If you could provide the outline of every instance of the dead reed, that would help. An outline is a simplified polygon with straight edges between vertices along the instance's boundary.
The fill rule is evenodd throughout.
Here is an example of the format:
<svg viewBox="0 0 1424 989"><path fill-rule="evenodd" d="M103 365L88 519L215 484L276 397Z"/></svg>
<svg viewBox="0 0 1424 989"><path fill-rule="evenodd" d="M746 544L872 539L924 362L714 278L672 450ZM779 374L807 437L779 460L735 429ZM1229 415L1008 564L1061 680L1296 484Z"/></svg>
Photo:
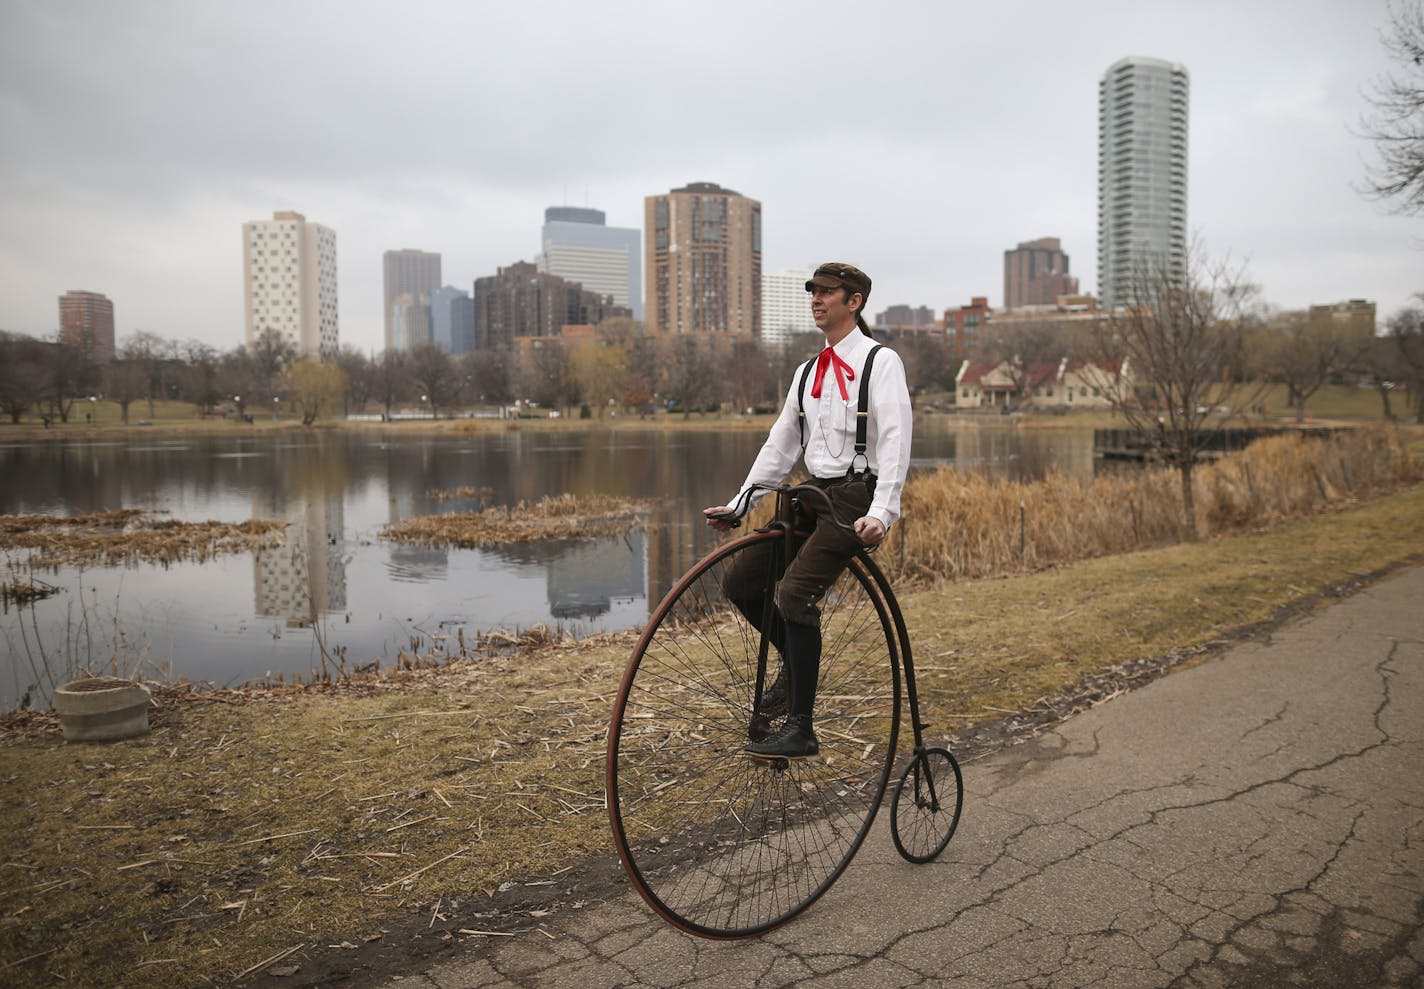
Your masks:
<svg viewBox="0 0 1424 989"><path fill-rule="evenodd" d="M186 560L203 561L221 554L265 548L279 542L287 522L254 519L239 524L215 521L186 522L158 517L153 513L129 508L71 516L25 514L0 516L0 549L32 550L25 561L30 567L51 568L67 565L96 564L110 565L141 561L168 563Z"/></svg>
<svg viewBox="0 0 1424 989"><path fill-rule="evenodd" d="M543 498L532 504L521 502L515 506L495 506L476 512L413 516L387 526L381 533L383 538L393 541L478 548L542 540L604 538L622 535L639 527L647 510L646 504L610 496L562 494Z"/></svg>
<svg viewBox="0 0 1424 989"><path fill-rule="evenodd" d="M1163 467L1101 474L1088 480L1057 475L1035 482L992 481L947 467L910 479L903 494L904 522L896 526L877 558L894 579L923 583L939 579L970 579L1027 571L1074 561L1170 544L1181 538L1183 508L1177 471ZM1239 532L1337 507L1419 480L1422 471L1396 430L1377 426L1320 438L1298 433L1262 439L1238 454L1199 466L1194 473L1194 494L1204 536Z"/></svg>

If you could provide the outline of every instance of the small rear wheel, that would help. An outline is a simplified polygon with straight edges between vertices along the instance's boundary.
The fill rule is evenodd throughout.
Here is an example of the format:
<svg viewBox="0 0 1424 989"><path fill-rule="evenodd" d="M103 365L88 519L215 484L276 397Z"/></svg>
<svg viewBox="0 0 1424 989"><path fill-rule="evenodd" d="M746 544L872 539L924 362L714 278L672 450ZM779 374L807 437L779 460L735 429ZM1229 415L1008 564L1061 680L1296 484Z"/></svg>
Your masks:
<svg viewBox="0 0 1424 989"><path fill-rule="evenodd" d="M962 775L957 761L946 748L935 747L918 750L906 767L897 785L891 808L892 833L895 846L903 858L914 863L926 863L937 857L949 843L958 825L963 801Z"/></svg>

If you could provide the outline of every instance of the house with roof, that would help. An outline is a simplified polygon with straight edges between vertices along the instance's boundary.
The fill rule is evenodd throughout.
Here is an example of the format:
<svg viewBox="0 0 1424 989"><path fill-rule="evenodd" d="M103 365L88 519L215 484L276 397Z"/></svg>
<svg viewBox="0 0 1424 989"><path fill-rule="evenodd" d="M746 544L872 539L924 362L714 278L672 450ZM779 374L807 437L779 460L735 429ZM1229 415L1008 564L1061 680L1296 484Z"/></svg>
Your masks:
<svg viewBox="0 0 1424 989"><path fill-rule="evenodd" d="M1113 364L1064 359L1054 362L1025 362L1015 359L996 362L965 360L956 376L956 405L960 409L1007 408L1070 409L1076 408L1103 409L1112 407L1111 396L1118 391L1130 394L1130 379L1126 360Z"/></svg>

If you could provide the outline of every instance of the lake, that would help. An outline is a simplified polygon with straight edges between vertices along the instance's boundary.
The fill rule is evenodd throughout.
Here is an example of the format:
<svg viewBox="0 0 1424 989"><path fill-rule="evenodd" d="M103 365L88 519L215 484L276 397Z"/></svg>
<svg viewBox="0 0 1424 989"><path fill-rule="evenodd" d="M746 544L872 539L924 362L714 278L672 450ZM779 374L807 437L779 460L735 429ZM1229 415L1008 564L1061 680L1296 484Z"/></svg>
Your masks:
<svg viewBox="0 0 1424 989"><path fill-rule="evenodd" d="M36 574L61 593L0 615L0 706L10 708L30 692L43 705L51 687L80 667L106 671L116 656L121 671L229 685L281 674L306 676L321 663L322 650L344 649L349 666L376 660L388 665L418 637L428 649L433 636L521 630L540 623L578 635L638 627L674 581L716 541L701 519L701 508L732 497L765 437L761 429L709 429L509 429L461 436L329 431L0 444L0 513L74 514L122 507L161 511L183 521L275 519L290 523L281 548L190 563L74 568ZM612 495L655 502L644 529L619 539L534 544L476 551L395 544L380 539L383 526L410 516L514 504L564 492ZM916 423L913 470L946 463L1000 477L1036 478L1051 470L1085 476L1094 470L1091 429L1028 430L938 416ZM441 500L436 494L462 488L481 489L474 498ZM8 565L24 557L11 550Z"/></svg>

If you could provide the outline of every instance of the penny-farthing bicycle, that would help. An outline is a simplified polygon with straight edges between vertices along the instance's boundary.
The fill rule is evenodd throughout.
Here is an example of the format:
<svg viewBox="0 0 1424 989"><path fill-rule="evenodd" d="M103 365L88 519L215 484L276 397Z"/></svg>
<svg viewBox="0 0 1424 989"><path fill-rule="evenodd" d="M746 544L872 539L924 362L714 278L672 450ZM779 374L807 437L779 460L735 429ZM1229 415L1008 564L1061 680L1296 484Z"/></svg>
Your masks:
<svg viewBox="0 0 1424 989"><path fill-rule="evenodd" d="M721 545L694 566L661 601L635 647L617 695L608 738L606 777L607 799L615 845L633 884L658 914L683 931L716 939L755 936L786 922L814 902L842 873L868 833L885 794L894 763L900 722L900 676L903 669L915 746L896 787L890 809L894 844L905 859L919 864L934 859L954 836L964 798L958 762L946 748L924 745L910 645L903 617L885 576L866 551L860 551L821 602L823 645L816 699L816 726L821 755L809 760L767 760L744 752L749 740L771 736L781 727L763 699L780 671L773 589L800 542L794 524L801 500L821 514L819 524L839 524L822 489L802 485L776 488L776 516L768 526ZM754 623L727 595L727 576L738 559L750 552L768 557L762 613Z"/></svg>

